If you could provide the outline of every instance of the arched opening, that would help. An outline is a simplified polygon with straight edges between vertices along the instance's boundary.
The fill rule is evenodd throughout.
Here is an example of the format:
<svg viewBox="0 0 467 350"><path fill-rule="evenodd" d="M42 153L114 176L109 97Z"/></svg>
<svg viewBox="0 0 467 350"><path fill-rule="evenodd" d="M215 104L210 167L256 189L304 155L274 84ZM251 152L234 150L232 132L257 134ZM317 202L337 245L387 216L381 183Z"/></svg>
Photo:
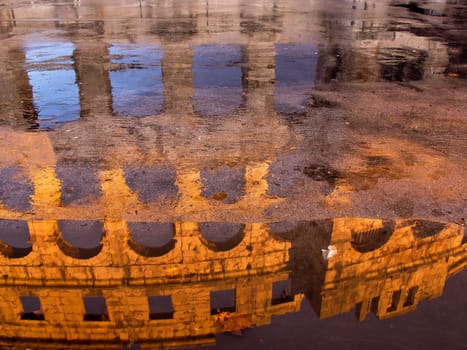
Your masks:
<svg viewBox="0 0 467 350"><path fill-rule="evenodd" d="M12 220L0 220L0 253L5 256L9 258L21 258L27 256L32 250L32 246L30 242L30 235L27 223L26 221Z"/></svg>
<svg viewBox="0 0 467 350"><path fill-rule="evenodd" d="M0 199L3 204L12 210L23 211L30 210L31 206L31 197L34 192L33 186L25 168L17 166L13 166L0 169Z"/></svg>
<svg viewBox="0 0 467 350"><path fill-rule="evenodd" d="M242 104L242 73L241 64L242 56L241 47L237 45L200 45L193 48L194 53L193 64L194 85L195 89L193 102L195 111L201 115L208 116L225 116L230 115Z"/></svg>
<svg viewBox="0 0 467 350"><path fill-rule="evenodd" d="M279 222L273 222L269 224L269 230L270 234L274 239L282 241L291 241L295 239L304 231L304 227L308 226L308 222L296 221L283 221Z"/></svg>
<svg viewBox="0 0 467 350"><path fill-rule="evenodd" d="M270 235L276 240L289 241L294 242L294 246L298 242L304 241L311 242L309 239L310 234L315 239L311 240L315 243L319 243L324 247L328 245L332 234L333 224L332 220L317 220L315 221L289 221L273 222L269 224Z"/></svg>
<svg viewBox="0 0 467 350"><path fill-rule="evenodd" d="M155 201L175 201L178 196L178 189L175 183L176 181L176 170L167 166L161 166L159 167L151 167L131 168L125 169L125 176L126 182L131 190L137 194L140 201L147 203Z"/></svg>
<svg viewBox="0 0 467 350"><path fill-rule="evenodd" d="M97 172L93 169L91 165L85 166L58 165L56 168L56 173L61 182L61 201L64 205L88 203L99 198L100 194L100 183Z"/></svg>
<svg viewBox="0 0 467 350"><path fill-rule="evenodd" d="M412 231L415 237L418 238L424 238L434 236L441 232L445 227L445 224L440 222L430 221L416 220L412 221L408 223L412 226Z"/></svg>
<svg viewBox="0 0 467 350"><path fill-rule="evenodd" d="M53 129L56 124L76 120L80 118L80 108L79 93L73 59L74 44L69 42L53 41L45 37L36 36L28 37L28 42L26 45L26 54L27 68L29 80L33 90L34 107L38 114L39 129Z"/></svg>
<svg viewBox="0 0 467 350"><path fill-rule="evenodd" d="M161 61L163 52L160 46L151 45L129 44L113 44L110 48L111 61L110 78L112 89L113 110L116 115L123 116L134 116L141 117L158 114L161 112L164 102Z"/></svg>
<svg viewBox="0 0 467 350"><path fill-rule="evenodd" d="M209 249L217 252L230 250L237 246L243 239L245 235L245 224L216 222L206 222L200 224L201 237L200 238L201 242Z"/></svg>
<svg viewBox="0 0 467 350"><path fill-rule="evenodd" d="M357 251L361 253L369 252L377 249L383 246L390 238L393 233L395 225L393 221L388 221L384 223L383 227L364 231L351 231L351 244L353 248Z"/></svg>
<svg viewBox="0 0 467 350"><path fill-rule="evenodd" d="M277 44L276 47L275 71L276 79L274 95L274 100L275 110L279 113L283 113L287 114L300 112L304 110L306 102L310 97L314 84L317 67L318 55L317 56L318 49L316 44Z"/></svg>
<svg viewBox="0 0 467 350"><path fill-rule="evenodd" d="M241 199L245 192L245 169L237 169L224 167L226 168L204 169L200 172L202 184L202 195L206 198L214 199L229 204L235 203Z"/></svg>
<svg viewBox="0 0 467 350"><path fill-rule="evenodd" d="M73 258L80 259L88 259L97 256L101 251L103 246L101 242L104 235L103 226L101 222L97 221L89 221L85 220L81 221L67 220L58 221L59 231L57 240L57 244L64 254Z"/></svg>
<svg viewBox="0 0 467 350"><path fill-rule="evenodd" d="M130 232L130 237L127 244L139 255L147 257L158 257L166 254L173 249L174 249L176 241L174 238L175 230L173 223L143 222L130 222L128 225Z"/></svg>

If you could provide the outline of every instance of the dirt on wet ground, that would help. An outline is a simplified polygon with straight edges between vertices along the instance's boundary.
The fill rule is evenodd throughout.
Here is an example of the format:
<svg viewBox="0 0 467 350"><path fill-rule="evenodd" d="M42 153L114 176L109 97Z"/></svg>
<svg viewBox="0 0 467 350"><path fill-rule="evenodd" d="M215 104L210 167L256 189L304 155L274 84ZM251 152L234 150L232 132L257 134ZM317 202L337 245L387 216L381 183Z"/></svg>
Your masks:
<svg viewBox="0 0 467 350"><path fill-rule="evenodd" d="M334 212L344 212L348 215L392 216L397 217L425 216L448 221L457 220L464 216L466 205L465 187L466 179L465 148L467 140L465 93L465 81L456 78L444 77L435 81L387 84L362 82L352 83L334 83L332 87L317 87L312 95L316 103L290 123L303 133L304 143L300 149L285 155L280 165L273 166L273 171L270 190L279 195L292 192L299 198L292 210L294 214L317 211L324 215L330 215ZM304 196L310 191L314 191L315 196ZM286 168L292 162L292 167Z"/></svg>

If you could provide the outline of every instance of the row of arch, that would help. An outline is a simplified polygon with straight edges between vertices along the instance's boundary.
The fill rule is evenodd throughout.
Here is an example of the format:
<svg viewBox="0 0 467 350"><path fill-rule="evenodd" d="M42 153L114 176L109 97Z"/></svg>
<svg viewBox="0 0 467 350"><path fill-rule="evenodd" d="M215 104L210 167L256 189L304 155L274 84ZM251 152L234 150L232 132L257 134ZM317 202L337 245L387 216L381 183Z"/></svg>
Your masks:
<svg viewBox="0 0 467 350"><path fill-rule="evenodd" d="M103 247L103 239L106 234L103 223L99 221L83 220L57 220L58 230L54 234L56 244L65 255L77 259L89 259L98 255ZM144 257L160 257L170 252L175 248L177 241L175 223L151 222L127 222L129 233L127 244L137 254ZM246 224L222 222L202 222L198 224L200 242L208 249L214 252L223 252L231 250L238 246L245 238ZM13 220L0 220L0 253L9 258L22 258L32 252L32 244L27 221ZM393 234L396 226L394 221L387 221L381 228L364 231L357 231L351 230L350 242L353 249L361 253L366 253L379 249L387 243ZM419 220L410 220L406 226L411 226L414 237L420 239L437 235L446 227L443 223ZM286 222L270 223L267 231L273 238L281 240L294 239L293 237L288 237L284 230L286 226L289 233L296 236L296 226ZM328 235L333 235L331 230Z"/></svg>
<svg viewBox="0 0 467 350"><path fill-rule="evenodd" d="M108 60L96 59L93 64L100 65L100 74L92 76L93 81L81 81L86 75L79 72L78 56L83 50L76 47L73 43L65 41L51 41L44 38L25 45L25 66L33 94L33 104L38 120L38 127L45 129L52 128L57 124L79 119L85 107L80 107L80 103L82 84L94 83L102 88L99 94L106 94L113 114L123 117L131 116L136 117L152 116L159 114L164 110L165 98L164 84L166 79L175 79L177 84L194 86L192 101L194 111L203 116L228 116L243 107L245 83L249 80L248 60L245 47L237 44L225 45L220 44L194 46L178 54L192 56L190 71L182 73L183 78L170 76L188 68L167 67L167 64L178 64L164 58L165 53L160 45L114 43L100 50L99 55L109 56ZM303 106L305 102L304 94L311 90L314 84L318 56L316 44L276 44L271 55L275 57L275 65L267 71L272 83L276 82L274 89L274 106L277 111L289 111L297 109L295 102L290 103L291 89L294 89L293 96L302 96L302 101L297 101Z"/></svg>
<svg viewBox="0 0 467 350"><path fill-rule="evenodd" d="M389 241L394 231L396 226L394 221L386 221L381 228L362 231L351 231L351 244L354 249L359 252L362 253L373 251L382 247ZM412 227L412 231L415 238L423 239L424 238L434 236L441 232L446 226L445 224L439 222L418 220L409 220L407 225Z"/></svg>
<svg viewBox="0 0 467 350"><path fill-rule="evenodd" d="M138 196L138 200L143 203L160 202L172 202L177 200L180 194L177 185L177 172L174 167L167 165L149 166L135 168L128 168L122 169L126 184L132 192ZM102 196L101 181L97 170L87 166L71 166L64 164L56 164L55 169L56 178L61 182L60 201L61 205L79 205L91 203L97 200ZM207 199L214 199L218 202L229 204L237 203L246 193L246 168L219 167L212 169L204 169L200 170L201 196ZM31 209L33 204L31 199L34 194L34 187L27 168L18 166L0 168L0 202L11 210L26 211Z"/></svg>
<svg viewBox="0 0 467 350"><path fill-rule="evenodd" d="M89 259L95 257L102 251L104 238L106 234L103 223L99 221L83 220L58 220L58 230L54 234L55 241L60 250L67 256L77 259ZM149 222L128 222L127 226L130 233L127 242L128 246L137 254L146 257L160 257L174 249L177 241L175 223ZM199 239L202 244L210 250L216 252L221 252L233 249L241 243L245 236L245 224L218 222L203 222L198 224L200 234ZM9 258L23 258L33 251L33 247L27 221L13 220L0 220L0 253Z"/></svg>

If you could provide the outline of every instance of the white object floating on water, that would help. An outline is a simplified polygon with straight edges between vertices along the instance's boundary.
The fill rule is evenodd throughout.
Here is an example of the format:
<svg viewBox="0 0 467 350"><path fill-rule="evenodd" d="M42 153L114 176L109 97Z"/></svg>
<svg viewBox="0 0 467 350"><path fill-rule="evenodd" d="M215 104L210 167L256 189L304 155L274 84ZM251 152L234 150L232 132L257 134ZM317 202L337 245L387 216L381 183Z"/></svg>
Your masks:
<svg viewBox="0 0 467 350"><path fill-rule="evenodd" d="M329 245L327 249L321 249L324 261L325 260L327 260L333 256L337 254L337 250L335 246L331 245Z"/></svg>

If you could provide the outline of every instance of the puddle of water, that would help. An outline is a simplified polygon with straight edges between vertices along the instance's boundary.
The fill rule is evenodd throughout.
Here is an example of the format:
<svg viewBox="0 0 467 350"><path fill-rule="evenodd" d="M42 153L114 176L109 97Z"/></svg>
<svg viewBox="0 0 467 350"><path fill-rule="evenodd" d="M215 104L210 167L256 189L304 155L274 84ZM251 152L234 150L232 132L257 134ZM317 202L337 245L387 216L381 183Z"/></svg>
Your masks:
<svg viewBox="0 0 467 350"><path fill-rule="evenodd" d="M446 13L442 11L437 9L424 7L424 6L419 4L415 1L411 1L407 3L397 3L392 6L395 6L407 8L410 11L416 13L431 16L436 16L443 17L448 15Z"/></svg>
<svg viewBox="0 0 467 350"><path fill-rule="evenodd" d="M103 233L103 228L102 224L98 221L84 221L66 220L62 220L58 222L58 226L64 240L73 245L80 248L91 248L95 247L99 245L101 241Z"/></svg>
<svg viewBox="0 0 467 350"><path fill-rule="evenodd" d="M242 104L242 71L241 67L242 55L242 50L240 46L212 45L193 47L193 65L194 85L195 89L193 101L195 111L202 115L211 116L227 116L232 114Z"/></svg>
<svg viewBox="0 0 467 350"><path fill-rule="evenodd" d="M160 201L161 202L169 200L169 201L177 199L178 190L175 184L176 176L174 169L166 167L143 167L145 168L129 169L125 169L125 177L128 185L131 190L137 193L140 200L144 202Z"/></svg>
<svg viewBox="0 0 467 350"><path fill-rule="evenodd" d="M0 199L2 203L13 210L26 211L31 209L31 198L33 194L33 186L23 167L6 167L1 169L0 170Z"/></svg>
<svg viewBox="0 0 467 350"><path fill-rule="evenodd" d="M307 102L308 102L314 85L318 59L318 47L314 44L303 44L299 45L281 44L275 47L276 54L275 61L275 69L276 79L274 92L275 110L280 113L286 113L303 112Z"/></svg>
<svg viewBox="0 0 467 350"><path fill-rule="evenodd" d="M381 68L381 77L386 80L393 81L399 81L422 80L425 75L424 68L425 70L424 64L428 55L426 51L407 48L390 48L379 51L378 56L379 54L378 62Z"/></svg>
<svg viewBox="0 0 467 350"><path fill-rule="evenodd" d="M112 87L113 107L113 112L120 116L135 116L142 117L151 115L155 115L161 112L164 102L161 63L163 55L162 49L158 46L131 44L113 44L110 48L111 62L110 79Z"/></svg>
<svg viewBox="0 0 467 350"><path fill-rule="evenodd" d="M62 191L61 200L64 205L88 203L99 198L101 194L99 186L99 180L97 174L93 169L86 167L58 166L56 169L57 178L61 181Z"/></svg>
<svg viewBox="0 0 467 350"><path fill-rule="evenodd" d="M202 186L202 195L206 198L210 198L230 204L239 201L244 193L245 179L244 177L245 173L242 169L219 168L221 169L215 169L209 170L205 169L201 172Z"/></svg>
<svg viewBox="0 0 467 350"><path fill-rule="evenodd" d="M38 116L38 124L40 129L52 129L58 124L79 119L80 114L79 93L76 78L76 74L73 68L73 52L75 47L72 43L62 42L47 42L45 38L40 38L34 37L29 39L29 43L25 45L26 57L26 63L28 72L29 82L32 87L35 109Z"/></svg>
<svg viewBox="0 0 467 350"><path fill-rule="evenodd" d="M30 248L31 246L29 229L26 221L12 220L0 220L0 241L1 241L13 247L18 248Z"/></svg>
<svg viewBox="0 0 467 350"><path fill-rule="evenodd" d="M158 247L162 246L166 244L173 238L174 234L174 229L173 224L167 223L156 223L134 222L130 222L128 225L131 235L132 239L136 242L143 245L151 247Z"/></svg>

